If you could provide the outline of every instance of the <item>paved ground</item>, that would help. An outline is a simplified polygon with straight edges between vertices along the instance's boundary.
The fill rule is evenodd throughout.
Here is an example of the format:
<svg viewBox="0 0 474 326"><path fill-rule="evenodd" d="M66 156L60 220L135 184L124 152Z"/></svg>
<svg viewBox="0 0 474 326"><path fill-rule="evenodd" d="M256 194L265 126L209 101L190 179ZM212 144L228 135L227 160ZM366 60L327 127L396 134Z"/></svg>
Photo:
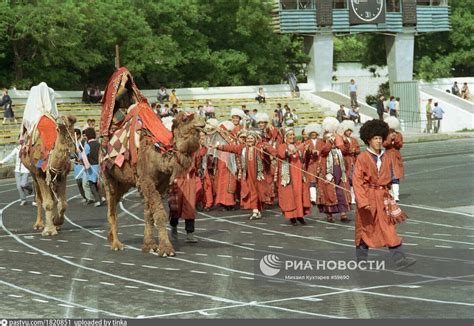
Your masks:
<svg viewBox="0 0 474 326"><path fill-rule="evenodd" d="M277 208L265 212L263 220L249 223L246 211L215 212L199 215L196 233L201 241L194 245L185 244L181 238L175 245L179 255L175 258L162 258L140 252L143 231L141 199L134 193L128 195L120 209L120 235L127 248L122 252L111 252L105 240L107 225L105 208L83 207L74 196L78 194L72 180L68 189L69 205L66 222L59 236L46 238L33 231L34 208L19 206L14 180L3 180L0 184L1 204L0 227L0 318L58 318L133 317L212 318L474 318L474 200L474 143L469 139L406 145L403 151L406 161L406 178L401 187L401 203L411 219L399 227L407 250L419 262L402 273L389 269L378 273L377 283L360 285L355 283L344 285L254 277L255 258L262 254L272 253L283 257L291 250L299 256L312 257L323 251L329 253L353 252L353 224L327 224L315 209L307 226L292 227L285 222Z"/></svg>

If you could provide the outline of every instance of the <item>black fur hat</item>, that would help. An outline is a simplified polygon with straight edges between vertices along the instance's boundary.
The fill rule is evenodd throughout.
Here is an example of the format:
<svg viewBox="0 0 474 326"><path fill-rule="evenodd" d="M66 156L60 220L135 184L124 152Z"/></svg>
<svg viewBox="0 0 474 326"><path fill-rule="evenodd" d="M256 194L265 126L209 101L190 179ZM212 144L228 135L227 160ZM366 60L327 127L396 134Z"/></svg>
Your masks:
<svg viewBox="0 0 474 326"><path fill-rule="evenodd" d="M374 137L377 136L381 136L384 141L385 141L389 133L389 127L387 123L383 121L377 119L373 119L364 123L360 129L360 137L364 142L367 146L368 145L370 140Z"/></svg>

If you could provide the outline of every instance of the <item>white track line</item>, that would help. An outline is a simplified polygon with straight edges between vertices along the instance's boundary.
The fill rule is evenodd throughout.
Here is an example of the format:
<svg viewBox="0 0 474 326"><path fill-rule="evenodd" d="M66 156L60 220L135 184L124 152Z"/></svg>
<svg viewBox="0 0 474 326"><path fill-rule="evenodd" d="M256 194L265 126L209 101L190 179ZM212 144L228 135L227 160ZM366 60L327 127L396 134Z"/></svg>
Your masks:
<svg viewBox="0 0 474 326"><path fill-rule="evenodd" d="M254 248L247 247L230 243L209 238L202 237L196 236L198 238L204 239L208 241L224 244L243 249L250 250L254 251ZM327 241L322 239L316 238L307 237L279 231L269 230L270 232L281 233L285 235L289 235L301 238L308 240ZM255 228L261 230L262 228L250 225L243 222L237 222L226 220L222 220L222 221L247 227ZM426 258L439 258L466 262L466 260L454 258L442 257L430 256L414 254L410 255L425 257ZM140 218L123 207L122 210L127 214L134 218L134 219L142 221ZM435 277L437 276L425 275L426 274L409 273L414 276L427 277ZM348 245L336 242L330 242L340 246L344 246L354 248L354 245ZM218 265L211 265L211 266L219 268L225 268ZM351 226L335 224L338 226L345 227L351 227ZM208 217L210 215L203 213L198 213ZM233 272L240 272L247 273L242 271L230 270ZM190 262L196 264L196 262L185 260L183 261ZM183 260L182 258L178 258L174 257L173 259ZM209 266L211 264L200 263ZM219 217L214 217L214 219L219 219ZM216 255L221 257L224 255ZM383 250L373 249L379 251ZM227 258L232 258L231 256ZM393 272L392 270L388 272Z"/></svg>
<svg viewBox="0 0 474 326"><path fill-rule="evenodd" d="M14 236L16 240L24 244L25 245L29 246L31 249L31 247L36 250L43 251L40 249L38 249L32 246L30 246L22 241L22 240L17 237L16 237L8 230L2 225L2 227L9 233L13 236ZM64 261L64 260L59 257L54 257L56 255L52 255L50 254L45 252L47 256L52 256L55 258ZM76 264L68 261L65 261L67 263L74 264ZM117 275L112 275L119 278L121 278L121 277ZM79 266L77 267L86 268L83 266ZM0 220L1 223L3 221L1 220ZM1 214L0 217L2 218ZM134 280L137 281L139 280ZM273 306L272 308L274 308Z"/></svg>
<svg viewBox="0 0 474 326"><path fill-rule="evenodd" d="M308 296L290 297L259 302L254 301L246 304L239 304L220 307L204 309L199 309L165 314L149 316L141 316L144 318L156 318L172 316L195 313L228 309L243 307L263 305L267 307L274 307L267 304L299 300L312 299L340 294L353 293L362 293L372 295L385 295L375 292L371 292L366 290L380 289L386 286L374 286L360 289L341 289L337 291ZM443 301L439 300L414 297L407 297L403 296L404 298L414 300L422 299L421 300L435 303L450 304L469 306L474 306L474 303ZM411 284L420 284L447 279L448 280L453 278L441 278L437 280L427 280L416 282L408 283L408 287ZM401 285L394 284L389 286L397 287ZM468 276L459 276L458 278L470 277ZM342 319L347 317L338 317ZM397 294L392 296L397 297Z"/></svg>
<svg viewBox="0 0 474 326"><path fill-rule="evenodd" d="M52 296L37 292L30 289L24 288L8 282L1 280L0 279L0 284L6 285L7 286L27 293L47 299L63 303L63 304L67 304L76 307L86 309L93 309L91 308L83 305L68 301ZM121 318L125 318L130 319L134 317L130 316L115 313L99 309L95 309L96 311L112 316Z"/></svg>
<svg viewBox="0 0 474 326"><path fill-rule="evenodd" d="M460 212L451 211L434 207L431 207L416 205L400 204L400 203L397 205L404 207L408 207L423 210L438 212L456 215L458 215L470 217L474 217L474 215Z"/></svg>
<svg viewBox="0 0 474 326"><path fill-rule="evenodd" d="M455 165L445 166L439 168L433 169L429 169L411 173L405 174L405 178L409 176L413 176L415 175L429 173L446 169L450 169L455 167L459 167L469 165L473 164L471 163L473 162L469 162L467 163Z"/></svg>
<svg viewBox="0 0 474 326"><path fill-rule="evenodd" d="M160 285L155 284L144 281L123 276L107 272L94 268L86 266L70 261L59 256L43 250L27 243L20 238L15 235L3 225L3 211L18 201L18 200L6 206L0 213L0 225L3 229L6 232L16 239L16 241L25 246L46 256L60 261L66 264L82 269L93 272L113 278L125 281L141 284L150 287L163 289L176 292L186 293L220 302L235 303L243 303L238 301L220 297L206 294L183 290L166 286Z"/></svg>

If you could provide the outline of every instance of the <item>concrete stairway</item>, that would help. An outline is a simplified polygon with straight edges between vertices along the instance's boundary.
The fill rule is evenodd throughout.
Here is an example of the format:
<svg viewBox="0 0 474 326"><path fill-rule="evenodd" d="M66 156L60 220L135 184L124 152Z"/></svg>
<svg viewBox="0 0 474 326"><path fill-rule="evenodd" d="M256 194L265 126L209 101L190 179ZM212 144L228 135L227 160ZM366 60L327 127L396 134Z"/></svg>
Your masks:
<svg viewBox="0 0 474 326"><path fill-rule="evenodd" d="M232 108L239 108L244 104L251 112L256 109L260 112L267 112L271 119L278 102L283 105L288 104L291 109L295 109L299 118L298 125L303 126L311 122L321 122L324 117L321 107L301 98L287 97L269 97L265 104L258 104L254 98L211 99L212 103L215 108L216 116L219 120L225 120L230 119L230 112ZM58 111L63 115L75 115L78 121L77 126L81 129L85 124L87 119L92 118L98 122L100 118L101 104L69 103L58 103ZM24 104L14 105L14 111L17 119L17 123L0 124L0 147L7 145L13 145L17 143L18 135L24 107ZM186 110L197 110L198 105L206 105L206 100L201 100L187 99L180 102L180 108Z"/></svg>
<svg viewBox="0 0 474 326"><path fill-rule="evenodd" d="M349 109L351 105L349 97L340 93L332 91L325 91L323 92L317 92L314 94L326 100L339 104L344 104ZM360 101L359 102L359 112L373 118L378 118L377 114L376 109Z"/></svg>

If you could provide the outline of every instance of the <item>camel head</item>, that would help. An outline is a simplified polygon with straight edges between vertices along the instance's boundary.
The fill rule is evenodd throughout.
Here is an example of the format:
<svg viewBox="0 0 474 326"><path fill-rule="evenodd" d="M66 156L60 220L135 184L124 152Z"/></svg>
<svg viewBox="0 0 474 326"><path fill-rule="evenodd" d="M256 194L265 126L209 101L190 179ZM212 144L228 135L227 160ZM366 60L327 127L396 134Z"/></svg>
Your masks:
<svg viewBox="0 0 474 326"><path fill-rule="evenodd" d="M191 155L199 149L200 143L199 141L200 137L200 131L203 131L205 126L205 122L203 118L196 115L192 113L179 112L175 117L173 121L172 130L173 134L173 138L175 142L176 148L179 152L184 153Z"/></svg>
<svg viewBox="0 0 474 326"><path fill-rule="evenodd" d="M57 126L58 135L57 144L62 148L70 153L74 153L75 151L74 125L76 122L76 118L73 116L61 116L56 120Z"/></svg>

